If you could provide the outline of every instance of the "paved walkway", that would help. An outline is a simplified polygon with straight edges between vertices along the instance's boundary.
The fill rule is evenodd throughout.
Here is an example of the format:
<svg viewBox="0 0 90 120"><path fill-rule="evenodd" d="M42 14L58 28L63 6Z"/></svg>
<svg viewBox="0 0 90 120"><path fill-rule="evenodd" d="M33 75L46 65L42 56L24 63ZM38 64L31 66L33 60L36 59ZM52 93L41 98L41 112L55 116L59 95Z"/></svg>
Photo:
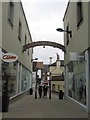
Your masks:
<svg viewBox="0 0 90 120"><path fill-rule="evenodd" d="M3 118L88 118L88 116L87 112L84 111L80 109L76 106L65 100L59 100L57 95L55 94L53 94L52 99L46 98L41 98L35 99L34 96L27 95L23 98L13 103L9 106L9 111L7 113L3 113Z"/></svg>

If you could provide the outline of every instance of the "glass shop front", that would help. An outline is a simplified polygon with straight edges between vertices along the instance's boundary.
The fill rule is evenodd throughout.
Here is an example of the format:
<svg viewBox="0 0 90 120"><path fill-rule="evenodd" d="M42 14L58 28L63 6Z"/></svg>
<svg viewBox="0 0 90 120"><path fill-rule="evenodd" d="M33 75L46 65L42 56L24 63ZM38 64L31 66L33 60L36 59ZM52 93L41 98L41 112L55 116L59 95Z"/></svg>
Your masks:
<svg viewBox="0 0 90 120"><path fill-rule="evenodd" d="M73 61L75 60L73 60L68 63L65 67L66 74L65 78L66 76L66 95L70 97L80 103L86 106L86 63L85 59L79 59L77 60Z"/></svg>
<svg viewBox="0 0 90 120"><path fill-rule="evenodd" d="M11 97L15 96L25 91L26 89L27 91L30 87L31 73L28 69L17 61L12 63L3 62L2 60L2 92L3 92L6 90L4 89L7 82L8 87L8 95Z"/></svg>

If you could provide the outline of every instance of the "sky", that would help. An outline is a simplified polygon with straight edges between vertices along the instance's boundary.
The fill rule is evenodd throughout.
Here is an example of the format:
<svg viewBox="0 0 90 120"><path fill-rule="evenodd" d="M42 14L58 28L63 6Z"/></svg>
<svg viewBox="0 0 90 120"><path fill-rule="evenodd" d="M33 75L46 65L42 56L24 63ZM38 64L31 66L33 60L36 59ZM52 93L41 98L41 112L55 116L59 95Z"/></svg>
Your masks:
<svg viewBox="0 0 90 120"><path fill-rule="evenodd" d="M67 6L68 0L21 0L23 5L23 6L27 21L30 31L32 37L32 41L49 41L58 43L64 45L64 40L63 33L56 31L57 28L63 28L63 19L65 11ZM57 53L58 53L60 57L61 60L65 59L64 58L64 54L61 49L51 47L46 45L44 49L43 46L33 47L33 58L38 58L38 61L43 61L44 64L49 64L50 61L49 58L52 57L52 62L55 62L57 58L56 52Z"/></svg>

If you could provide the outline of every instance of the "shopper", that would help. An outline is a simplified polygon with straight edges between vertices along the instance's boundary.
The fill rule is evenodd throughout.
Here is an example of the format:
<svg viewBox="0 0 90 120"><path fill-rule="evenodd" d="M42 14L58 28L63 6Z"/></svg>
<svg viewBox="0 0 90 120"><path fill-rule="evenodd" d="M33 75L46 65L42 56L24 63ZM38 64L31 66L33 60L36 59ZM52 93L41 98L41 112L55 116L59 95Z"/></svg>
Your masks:
<svg viewBox="0 0 90 120"><path fill-rule="evenodd" d="M39 98L43 97L42 96L42 86L39 86L39 90L38 88L39 94Z"/></svg>
<svg viewBox="0 0 90 120"><path fill-rule="evenodd" d="M48 86L44 85L43 90L43 97L45 97L46 96L47 98L47 87Z"/></svg>

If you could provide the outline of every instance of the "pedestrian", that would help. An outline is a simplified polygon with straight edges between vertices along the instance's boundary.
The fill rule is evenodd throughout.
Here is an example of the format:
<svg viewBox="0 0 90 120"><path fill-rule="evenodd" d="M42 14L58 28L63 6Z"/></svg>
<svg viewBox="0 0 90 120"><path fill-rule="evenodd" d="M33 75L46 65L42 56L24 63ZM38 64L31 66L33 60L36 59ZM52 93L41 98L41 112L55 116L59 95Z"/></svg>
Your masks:
<svg viewBox="0 0 90 120"><path fill-rule="evenodd" d="M39 90L38 88L39 94L39 98L43 97L42 96L42 86L39 86Z"/></svg>
<svg viewBox="0 0 90 120"><path fill-rule="evenodd" d="M43 87L43 99L45 96L45 84Z"/></svg>
<svg viewBox="0 0 90 120"><path fill-rule="evenodd" d="M59 92L59 99L63 99L64 92L61 90Z"/></svg>
<svg viewBox="0 0 90 120"><path fill-rule="evenodd" d="M44 85L43 90L43 97L45 97L46 96L47 98L47 87L48 86Z"/></svg>
<svg viewBox="0 0 90 120"><path fill-rule="evenodd" d="M48 89L46 85L45 88L45 94L47 98L47 91Z"/></svg>

